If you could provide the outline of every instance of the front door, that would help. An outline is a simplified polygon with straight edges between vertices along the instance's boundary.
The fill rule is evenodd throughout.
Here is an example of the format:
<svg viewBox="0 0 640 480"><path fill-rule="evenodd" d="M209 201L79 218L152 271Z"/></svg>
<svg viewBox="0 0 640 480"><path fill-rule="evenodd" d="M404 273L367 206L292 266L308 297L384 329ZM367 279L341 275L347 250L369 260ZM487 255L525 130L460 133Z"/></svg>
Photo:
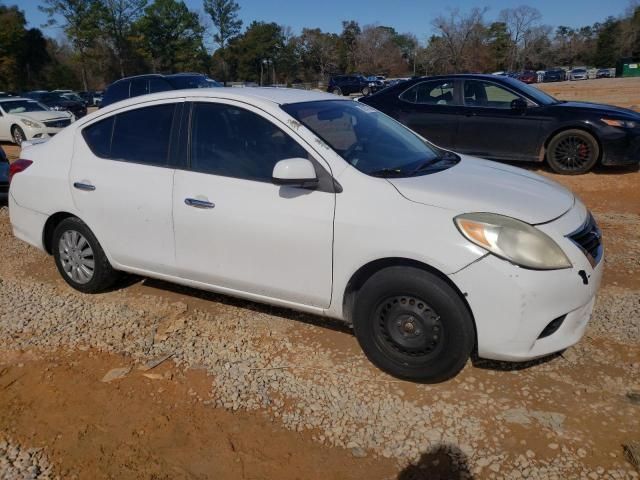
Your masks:
<svg viewBox="0 0 640 480"><path fill-rule="evenodd" d="M273 167L279 160L297 157L309 158L316 163L320 176L329 174L290 129L266 114L245 104L230 102L203 101L192 104L189 151L189 169L175 171L173 204L176 247L176 260L181 276L225 289L230 293L239 292L311 306L325 308L330 305L332 284L332 252L335 194L332 188L306 189L276 185L271 182Z"/></svg>
<svg viewBox="0 0 640 480"><path fill-rule="evenodd" d="M182 104L173 102L158 102L154 105L133 108L92 123L78 131L76 135L73 160L69 177L73 199L82 219L92 230L104 248L118 264L141 270L166 274L173 274L174 256L173 224L171 212L174 169L170 165L170 146L174 119Z"/></svg>
<svg viewBox="0 0 640 480"><path fill-rule="evenodd" d="M460 118L455 149L463 153L491 159L510 160L536 160L538 155L542 120L539 110L545 107L539 107L511 90L490 81L478 80L465 80L463 89L464 95L464 110ZM513 100L524 100L529 106L523 110L511 108Z"/></svg>
<svg viewBox="0 0 640 480"><path fill-rule="evenodd" d="M400 106L396 115L396 119L433 143L444 148L454 148L457 133L459 116L461 108L457 98L454 81L445 79L426 81L414 85L399 96Z"/></svg>

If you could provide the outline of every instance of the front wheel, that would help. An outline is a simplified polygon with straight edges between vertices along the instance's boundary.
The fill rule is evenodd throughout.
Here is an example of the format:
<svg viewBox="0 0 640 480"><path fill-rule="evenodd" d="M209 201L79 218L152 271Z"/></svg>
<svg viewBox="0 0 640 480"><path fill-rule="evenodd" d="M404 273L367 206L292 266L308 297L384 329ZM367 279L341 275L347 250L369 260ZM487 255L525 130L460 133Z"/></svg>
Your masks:
<svg viewBox="0 0 640 480"><path fill-rule="evenodd" d="M98 241L87 225L78 218L71 217L62 221L54 230L52 241L52 248L55 262L59 272L63 278L71 287L84 293L98 293L106 290L114 284L118 277L118 272L112 268L103 250Z"/></svg>
<svg viewBox="0 0 640 480"><path fill-rule="evenodd" d="M361 92L363 96L367 96L371 94L371 89L368 87L364 87Z"/></svg>
<svg viewBox="0 0 640 480"><path fill-rule="evenodd" d="M341 90L342 89L335 87L332 91L333 94L340 96L344 95L343 94Z"/></svg>
<svg viewBox="0 0 640 480"><path fill-rule="evenodd" d="M475 330L470 312L458 293L445 281L437 275L412 267L391 267L375 273L363 286L357 294L353 314L353 323L356 336L365 354L379 368L396 377L428 383L441 382L454 376L463 368L473 349L475 342Z"/></svg>
<svg viewBox="0 0 640 480"><path fill-rule="evenodd" d="M548 145L546 157L549 165L556 173L562 174L573 175L585 173L591 169L597 162L600 154L599 144L592 135L582 130L574 129L561 132L550 140Z"/></svg>
<svg viewBox="0 0 640 480"><path fill-rule="evenodd" d="M26 137L24 131L17 125L12 128L12 134L13 142L19 146L26 140Z"/></svg>

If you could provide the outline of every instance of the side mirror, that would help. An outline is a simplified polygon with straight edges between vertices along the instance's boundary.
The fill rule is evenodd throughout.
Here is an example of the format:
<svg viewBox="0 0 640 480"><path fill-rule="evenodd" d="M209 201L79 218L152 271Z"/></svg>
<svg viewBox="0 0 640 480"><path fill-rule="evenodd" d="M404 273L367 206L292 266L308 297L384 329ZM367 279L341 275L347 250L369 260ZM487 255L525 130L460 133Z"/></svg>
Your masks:
<svg viewBox="0 0 640 480"><path fill-rule="evenodd" d="M527 103L524 99L518 98L511 101L511 109L515 111L522 112L523 112L528 108L528 104Z"/></svg>
<svg viewBox="0 0 640 480"><path fill-rule="evenodd" d="M273 183L277 185L284 185L305 188L315 188L319 183L314 166L310 160L303 158L289 158L277 162L273 169L272 178Z"/></svg>

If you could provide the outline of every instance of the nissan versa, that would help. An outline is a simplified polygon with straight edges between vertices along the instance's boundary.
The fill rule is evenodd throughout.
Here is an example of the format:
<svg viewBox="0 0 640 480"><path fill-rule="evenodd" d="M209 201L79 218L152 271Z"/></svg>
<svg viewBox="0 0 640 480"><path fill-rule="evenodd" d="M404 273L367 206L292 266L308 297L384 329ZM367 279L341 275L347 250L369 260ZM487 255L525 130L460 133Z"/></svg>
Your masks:
<svg viewBox="0 0 640 480"><path fill-rule="evenodd" d="M286 89L219 89L170 91L124 100L81 119L48 141L26 147L11 169L10 216L15 236L53 255L61 276L75 289L91 294L111 287L121 270L351 322L360 345L373 364L398 377L428 382L442 381L458 373L475 349L480 357L514 361L527 360L564 349L581 339L590 316L604 267L600 232L587 208L571 192L549 180L523 170L442 150L372 107L328 94Z"/></svg>

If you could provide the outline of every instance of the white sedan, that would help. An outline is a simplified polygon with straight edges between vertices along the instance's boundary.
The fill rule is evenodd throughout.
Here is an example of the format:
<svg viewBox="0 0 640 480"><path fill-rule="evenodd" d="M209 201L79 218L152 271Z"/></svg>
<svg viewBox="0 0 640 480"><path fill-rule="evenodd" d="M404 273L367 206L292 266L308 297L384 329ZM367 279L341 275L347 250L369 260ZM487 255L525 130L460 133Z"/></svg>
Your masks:
<svg viewBox="0 0 640 480"><path fill-rule="evenodd" d="M58 133L65 127L71 124L74 118L71 113L51 110L37 101L24 98L0 98L0 141L11 141L16 144L21 145L23 141L51 137Z"/></svg>
<svg viewBox="0 0 640 480"><path fill-rule="evenodd" d="M165 92L137 97L111 105L80 120L47 142L27 147L13 167L9 203L14 235L52 255L61 275L70 286L88 294L109 288L123 271L344 320L353 325L358 340L372 363L401 378L435 382L454 376L474 351L484 358L519 361L540 357L566 348L581 339L591 314L603 269L603 250L598 227L584 205L569 191L548 179L520 169L461 155L438 148L389 117L368 106L327 94L285 89L222 88Z"/></svg>

